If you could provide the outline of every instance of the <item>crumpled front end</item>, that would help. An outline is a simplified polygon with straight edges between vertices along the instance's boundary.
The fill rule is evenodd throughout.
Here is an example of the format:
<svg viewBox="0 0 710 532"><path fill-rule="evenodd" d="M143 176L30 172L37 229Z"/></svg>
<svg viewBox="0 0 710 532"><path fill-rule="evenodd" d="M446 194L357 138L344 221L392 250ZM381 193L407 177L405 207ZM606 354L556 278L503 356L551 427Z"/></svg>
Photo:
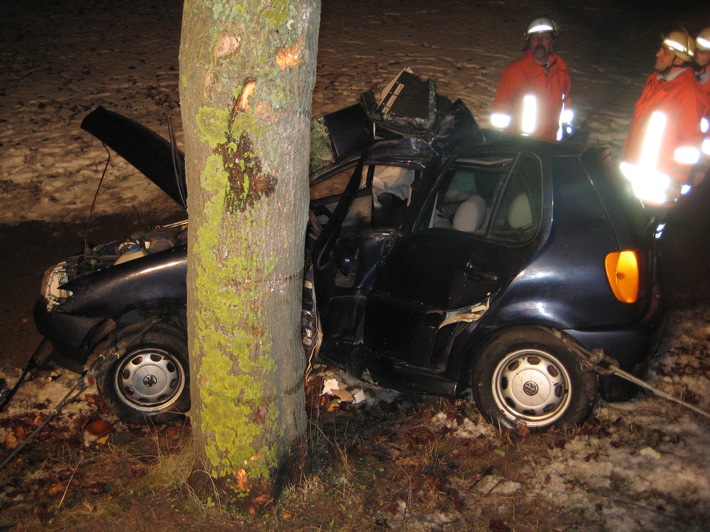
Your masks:
<svg viewBox="0 0 710 532"><path fill-rule="evenodd" d="M99 245L73 256L49 268L44 275L39 298L35 304L34 317L37 330L53 344L59 363L76 370L81 367L97 343L116 326L116 321L126 316L138 316L145 309L153 309L184 304L186 296L186 259L187 221L132 234L129 238Z"/></svg>

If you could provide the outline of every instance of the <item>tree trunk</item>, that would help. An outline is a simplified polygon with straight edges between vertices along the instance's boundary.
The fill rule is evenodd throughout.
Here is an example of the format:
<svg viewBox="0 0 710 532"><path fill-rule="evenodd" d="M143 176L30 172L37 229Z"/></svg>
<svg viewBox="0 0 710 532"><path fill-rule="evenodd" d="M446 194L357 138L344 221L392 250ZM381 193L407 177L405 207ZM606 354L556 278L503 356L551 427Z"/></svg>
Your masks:
<svg viewBox="0 0 710 532"><path fill-rule="evenodd" d="M303 378L305 361L300 341L301 284L308 199L309 122L315 77L320 0L245 1L185 0L180 52L180 93L185 144L190 233L188 248L188 326L192 399L191 416L199 468L208 473L222 494L258 503L266 502L273 496L289 465L300 459L306 423Z"/></svg>

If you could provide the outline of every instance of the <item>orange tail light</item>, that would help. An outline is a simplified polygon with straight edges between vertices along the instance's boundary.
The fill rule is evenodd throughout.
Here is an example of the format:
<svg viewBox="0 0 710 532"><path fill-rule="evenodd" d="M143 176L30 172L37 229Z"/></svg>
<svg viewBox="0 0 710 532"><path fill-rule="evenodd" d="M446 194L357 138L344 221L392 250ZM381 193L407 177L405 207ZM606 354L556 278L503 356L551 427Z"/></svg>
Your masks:
<svg viewBox="0 0 710 532"><path fill-rule="evenodd" d="M636 302L639 296L640 280L642 267L640 258L637 252L632 250L624 250L622 251L609 253L606 257L605 262L605 267L608 281L615 296L619 301L626 303L632 303Z"/></svg>

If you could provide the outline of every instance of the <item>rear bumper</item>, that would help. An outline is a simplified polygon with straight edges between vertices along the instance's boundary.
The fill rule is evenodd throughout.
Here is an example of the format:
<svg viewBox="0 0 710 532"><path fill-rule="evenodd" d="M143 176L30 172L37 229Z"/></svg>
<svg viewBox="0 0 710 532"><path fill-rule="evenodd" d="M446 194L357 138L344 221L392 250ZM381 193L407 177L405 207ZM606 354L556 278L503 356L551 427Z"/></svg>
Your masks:
<svg viewBox="0 0 710 532"><path fill-rule="evenodd" d="M620 368L639 378L644 378L648 370L652 356L657 350L662 340L665 329L666 319L666 310L658 293L654 293L647 313L642 319L629 326L615 329L603 330L565 330L565 333L572 337L588 350L601 348L607 356L614 358L619 362ZM600 392L603 398L608 401L619 401L628 400L636 394L639 388L634 384L615 376L601 376L600 381Z"/></svg>

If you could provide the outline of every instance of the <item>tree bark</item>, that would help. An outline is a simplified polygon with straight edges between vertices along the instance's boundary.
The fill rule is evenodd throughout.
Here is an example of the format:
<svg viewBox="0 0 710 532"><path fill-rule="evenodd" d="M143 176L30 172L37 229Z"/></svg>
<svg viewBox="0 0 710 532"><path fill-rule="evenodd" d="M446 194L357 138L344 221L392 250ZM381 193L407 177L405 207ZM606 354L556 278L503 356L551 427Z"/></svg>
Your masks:
<svg viewBox="0 0 710 532"><path fill-rule="evenodd" d="M188 324L192 404L190 414L199 466L224 495L262 504L274 496L288 466L301 458L306 424L303 378L305 361L300 341L300 305L305 232L309 196L308 183L309 134L312 93L315 77L320 0L245 1L185 0L180 51L180 99L184 129L190 234L188 246Z"/></svg>

